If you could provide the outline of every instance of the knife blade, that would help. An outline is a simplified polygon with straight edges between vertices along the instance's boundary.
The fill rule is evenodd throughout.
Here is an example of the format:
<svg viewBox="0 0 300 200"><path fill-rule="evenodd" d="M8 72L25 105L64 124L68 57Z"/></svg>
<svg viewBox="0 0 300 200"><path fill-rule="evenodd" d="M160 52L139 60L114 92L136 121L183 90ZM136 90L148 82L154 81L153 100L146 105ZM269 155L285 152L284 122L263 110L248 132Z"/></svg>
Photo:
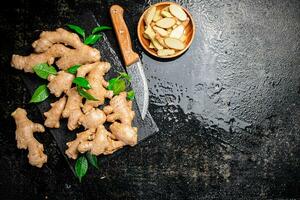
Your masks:
<svg viewBox="0 0 300 200"><path fill-rule="evenodd" d="M144 120L148 110L149 100L149 94L147 80L144 72L143 67L138 54L132 50L132 45L130 35L126 24L123 16L124 14L124 10L121 6L117 5L113 5L110 9L110 14L113 24L113 25L117 38L121 51L124 62L126 66L126 72L130 75L132 79L131 81L131 85L135 93L135 96L138 107L141 114L142 119Z"/></svg>

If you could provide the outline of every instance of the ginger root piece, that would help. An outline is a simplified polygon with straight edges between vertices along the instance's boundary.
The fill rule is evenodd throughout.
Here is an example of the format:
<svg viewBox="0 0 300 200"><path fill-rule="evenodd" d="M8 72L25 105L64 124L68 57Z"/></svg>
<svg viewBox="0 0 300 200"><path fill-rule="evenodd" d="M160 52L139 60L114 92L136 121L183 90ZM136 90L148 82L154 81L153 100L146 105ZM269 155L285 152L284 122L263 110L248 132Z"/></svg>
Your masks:
<svg viewBox="0 0 300 200"><path fill-rule="evenodd" d="M97 129L98 126L104 124L106 120L106 116L104 112L101 110L97 108L98 109L93 108L93 109L84 115L82 115L79 119L79 124L83 125L86 128L84 129L89 129L93 130Z"/></svg>
<svg viewBox="0 0 300 200"><path fill-rule="evenodd" d="M35 123L28 119L26 110L25 110L21 108L17 108L11 115L15 119L16 125L17 126L16 133L17 147L20 149L28 149L29 153L28 154L29 163L34 166L41 168L43 164L47 162L47 156L42 152L44 151L43 144L40 143L34 138L33 133L36 132L44 132L45 130L43 126L41 124Z"/></svg>
<svg viewBox="0 0 300 200"><path fill-rule="evenodd" d="M108 131L107 131L103 125L100 125L97 129L97 131L93 140L91 141L84 141L78 145L78 150L81 154L82 153L89 151L92 153L90 154L97 155L95 156L102 154L106 155L114 153L117 150L121 148L125 145L122 141L118 141L114 140L114 136Z"/></svg>
<svg viewBox="0 0 300 200"><path fill-rule="evenodd" d="M92 88L87 91L90 94L95 97L98 101L87 100L84 105L83 108L83 112L86 113L92 109L92 108L97 107L100 105L104 104L105 98L112 98L113 94L113 92L106 89L107 85L109 84L105 81L103 76L108 72L111 67L109 63L105 62L96 62L96 63L85 65L80 67L77 72L77 76L85 77L87 73L87 77L86 77L90 84Z"/></svg>
<svg viewBox="0 0 300 200"><path fill-rule="evenodd" d="M119 122L115 122L109 126L110 130L116 138L117 139L123 142L128 145L133 146L137 144L137 127L133 127L129 125L125 124L117 123Z"/></svg>
<svg viewBox="0 0 300 200"><path fill-rule="evenodd" d="M73 159L77 159L79 151L78 150L78 145L85 141L89 141L94 139L95 136L93 131L89 130L87 130L85 131L77 134L77 135L76 139L72 141L67 143L68 148L65 152L68 157Z"/></svg>
<svg viewBox="0 0 300 200"><path fill-rule="evenodd" d="M69 130L73 130L77 128L79 125L78 123L79 119L83 114L81 110L82 98L83 97L78 94L76 87L72 87L67 93L67 97L68 96L67 102L62 114L63 118L68 118L68 123L67 125Z"/></svg>
<svg viewBox="0 0 300 200"><path fill-rule="evenodd" d="M13 55L12 57L11 66L19 70L23 70L27 72L33 73L34 72L32 68L36 65L42 63L47 63L50 65L54 63L55 59L61 57L69 52L70 49L61 44L58 44L54 45L49 49L45 52L39 54L33 53L27 56Z"/></svg>
<svg viewBox="0 0 300 200"><path fill-rule="evenodd" d="M57 75L50 75L48 76L48 80L49 82L47 86L52 94L53 94L57 97L61 96L62 92L67 93L70 88L71 88L73 79L75 78L74 75L64 71L59 71Z"/></svg>
<svg viewBox="0 0 300 200"><path fill-rule="evenodd" d="M44 115L46 118L45 122L44 123L45 126L51 128L58 128L60 127L60 123L59 121L61 117L63 111L66 103L66 97L64 96L54 103L51 103L51 107L52 107L49 111L44 113Z"/></svg>
<svg viewBox="0 0 300 200"><path fill-rule="evenodd" d="M132 111L132 101L127 101L126 96L127 98L127 93L122 91L119 95L115 96L111 99L110 104L109 106L104 107L104 111L107 115L107 121L110 122L115 122L111 125L110 126L110 130L115 137L119 140L120 140L126 144L133 146L138 143L137 142L137 128L132 126L131 124L133 119L135 115L134 111ZM114 121L118 120L122 123L120 123Z"/></svg>
<svg viewBox="0 0 300 200"><path fill-rule="evenodd" d="M62 28L59 28L54 31L44 31L40 34L40 38L34 42L33 41L32 47L34 48L35 52L39 53L47 51L51 46L57 43L60 43L66 45L71 46L76 49L77 49L81 48L84 44L81 41L78 35L74 33L69 32Z"/></svg>
<svg viewBox="0 0 300 200"><path fill-rule="evenodd" d="M121 92L120 94L115 96L111 99L110 104L109 106L105 106L103 110L107 116L107 121L109 122L113 122L116 120L120 120L121 123L126 124L131 126L131 123L135 115L135 113L136 112L132 111L132 101L127 101L126 96L127 98L127 93L125 92Z"/></svg>
<svg viewBox="0 0 300 200"><path fill-rule="evenodd" d="M11 65L15 68L23 71L28 72L34 73L32 69L36 64L44 63L53 64L56 58L59 59L55 62L58 67L63 70L67 69L72 66L78 64L83 64L92 63L100 60L100 52L96 49L82 43L77 35L69 32L61 28L60 28L55 31L51 32L44 32L40 35L40 39L34 42L32 45L37 53L33 53L27 56L13 55L12 58ZM62 44L68 45L73 47L74 49L66 47Z"/></svg>

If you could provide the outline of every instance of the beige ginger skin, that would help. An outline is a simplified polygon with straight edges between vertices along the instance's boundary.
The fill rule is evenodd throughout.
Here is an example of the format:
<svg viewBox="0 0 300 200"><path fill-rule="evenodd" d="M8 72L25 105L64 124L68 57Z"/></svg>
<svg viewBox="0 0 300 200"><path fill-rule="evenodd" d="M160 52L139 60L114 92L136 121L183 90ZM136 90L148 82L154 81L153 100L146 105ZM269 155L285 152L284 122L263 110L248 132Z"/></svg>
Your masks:
<svg viewBox="0 0 300 200"><path fill-rule="evenodd" d="M53 103L51 103L51 109L48 111L44 113L44 115L46 118L44 125L49 128L59 128L60 126L60 119L66 103L66 97L64 96L57 101Z"/></svg>
<svg viewBox="0 0 300 200"><path fill-rule="evenodd" d="M43 151L44 151L43 144L40 143L34 138L33 133L36 132L44 132L45 130L43 126L41 124L35 123L28 119L26 110L25 110L21 108L17 108L11 115L15 119L16 125L16 130L15 134L16 134L17 147L20 149L28 149L28 155L29 163L34 166L41 168L43 164L47 162L47 155L45 155Z"/></svg>
<svg viewBox="0 0 300 200"><path fill-rule="evenodd" d="M15 68L20 70L24 70L25 72L29 72L33 73L33 67L38 64L43 63L53 64L54 62L58 67L60 69L65 70L74 65L92 63L100 60L100 52L96 49L82 43L77 35L69 32L59 27L56 31L48 31L42 32L39 39L32 44L34 48L36 53L33 53L27 56L13 55L12 58L11 65ZM65 46L65 45L72 46L74 49ZM55 58L57 61L55 62Z"/></svg>
<svg viewBox="0 0 300 200"><path fill-rule="evenodd" d="M86 91L90 94L97 99L99 101L87 100L83 106L83 112L86 113L92 109L97 107L100 105L104 104L105 98L112 98L113 94L113 92L106 89L108 85L108 84L104 79L104 75L108 72L111 67L109 63L105 62L96 62L96 63L84 65L79 68L77 72L77 77L85 77L86 75L86 78L89 82L92 88Z"/></svg>

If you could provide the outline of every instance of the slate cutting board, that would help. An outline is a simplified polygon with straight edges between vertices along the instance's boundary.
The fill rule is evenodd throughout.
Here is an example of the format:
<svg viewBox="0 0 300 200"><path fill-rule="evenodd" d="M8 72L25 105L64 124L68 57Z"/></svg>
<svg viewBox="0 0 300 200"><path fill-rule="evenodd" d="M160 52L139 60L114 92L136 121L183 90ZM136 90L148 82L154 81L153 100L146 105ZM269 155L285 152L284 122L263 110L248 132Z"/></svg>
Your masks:
<svg viewBox="0 0 300 200"><path fill-rule="evenodd" d="M106 74L105 79L108 80L114 77L118 76L118 72L126 72L121 61L118 58L115 52L109 42L104 32L103 35L103 39L99 42L96 43L93 47L99 50L101 55L101 61L106 61L110 63L112 67L111 67L110 71ZM67 119L61 119L61 125L59 129L47 129L47 131L51 133L56 141L59 148L62 153L66 159L72 170L74 173L74 161L68 158L64 153L67 147L66 142L76 139L76 133L83 131L83 127L70 132L67 128ZM133 105L133 109L136 114L136 116L133 122L133 126L138 127L138 142L140 142L154 133L158 132L157 126L148 112L144 120L142 120L136 103L134 99ZM94 27L99 26L93 13L89 12L81 15L69 23L75 24L85 29L86 33L90 33ZM22 74L22 78L25 84L29 90L32 95L38 85L48 83L45 81L40 79L36 76L32 74ZM52 94L46 101L41 103L37 104L37 106L42 115L51 108L50 103L54 102L59 98L55 98ZM102 162L115 156L123 152L128 146L110 155L97 157ZM104 125L108 128L108 123ZM108 34L114 34L112 31Z"/></svg>

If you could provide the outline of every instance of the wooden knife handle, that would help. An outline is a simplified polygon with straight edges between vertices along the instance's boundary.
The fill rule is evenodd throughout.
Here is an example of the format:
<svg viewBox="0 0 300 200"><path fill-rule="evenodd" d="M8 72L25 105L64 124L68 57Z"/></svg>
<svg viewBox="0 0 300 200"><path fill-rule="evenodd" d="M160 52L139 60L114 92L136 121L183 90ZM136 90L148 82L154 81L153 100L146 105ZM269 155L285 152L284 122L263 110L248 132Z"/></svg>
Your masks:
<svg viewBox="0 0 300 200"><path fill-rule="evenodd" d="M110 9L110 13L113 25L117 38L122 54L126 67L136 62L139 58L138 54L134 52L132 48L132 44L129 32L126 23L125 24L123 13L124 15L124 10L121 6L117 5L113 5Z"/></svg>

